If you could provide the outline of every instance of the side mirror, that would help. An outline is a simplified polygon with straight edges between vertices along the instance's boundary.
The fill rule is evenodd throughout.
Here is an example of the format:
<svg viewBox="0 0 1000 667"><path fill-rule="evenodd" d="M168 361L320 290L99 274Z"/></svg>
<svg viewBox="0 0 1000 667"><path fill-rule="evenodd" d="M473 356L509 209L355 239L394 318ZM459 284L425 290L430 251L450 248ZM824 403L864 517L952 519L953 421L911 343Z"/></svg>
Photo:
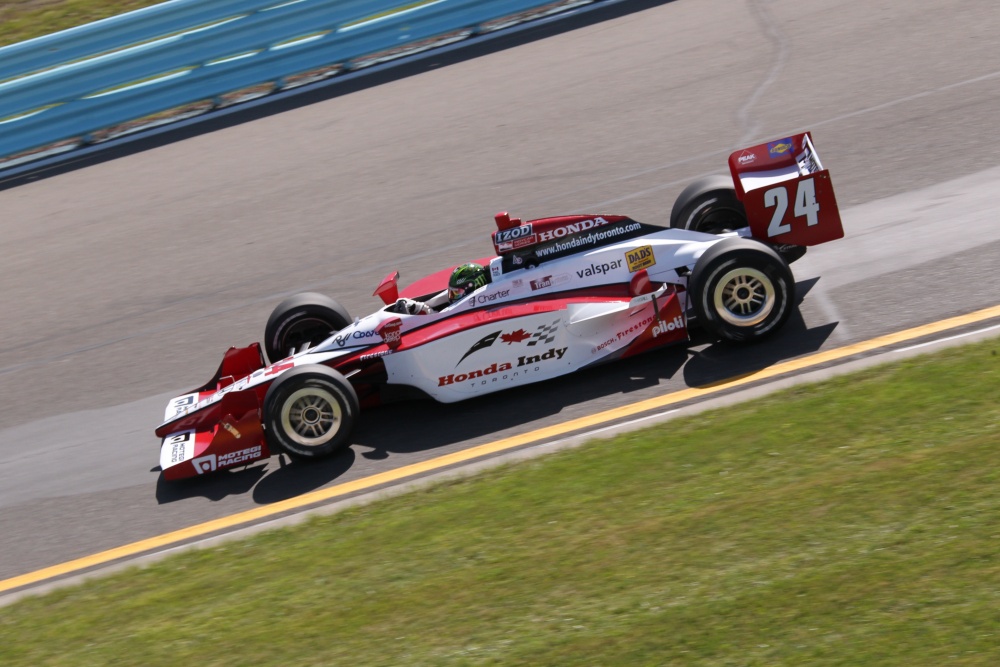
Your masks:
<svg viewBox="0 0 1000 667"><path fill-rule="evenodd" d="M377 296L387 305L393 304L398 300L399 296L398 286L399 272L395 271L387 276L382 280L373 294L373 296Z"/></svg>

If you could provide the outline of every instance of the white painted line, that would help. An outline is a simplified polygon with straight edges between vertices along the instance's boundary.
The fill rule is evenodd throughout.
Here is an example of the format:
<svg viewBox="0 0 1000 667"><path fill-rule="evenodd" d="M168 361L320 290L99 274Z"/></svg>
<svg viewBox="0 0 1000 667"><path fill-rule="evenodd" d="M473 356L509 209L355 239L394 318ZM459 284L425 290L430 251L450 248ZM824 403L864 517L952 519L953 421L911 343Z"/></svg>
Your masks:
<svg viewBox="0 0 1000 667"><path fill-rule="evenodd" d="M155 78L129 85L122 86L114 89L85 96L83 99L93 99L116 94L148 86L157 84L184 76L190 73L193 68L166 74Z"/></svg>
<svg viewBox="0 0 1000 667"><path fill-rule="evenodd" d="M259 10L261 13L278 9L288 6L298 4L307 0L289 0L289 1L281 3Z"/></svg>
<svg viewBox="0 0 1000 667"><path fill-rule="evenodd" d="M433 0L435 1L425 3L418 6L366 20L344 26L338 29L338 32L346 32L404 15L415 12L440 3L445 0Z"/></svg>
<svg viewBox="0 0 1000 667"><path fill-rule="evenodd" d="M22 113L0 120L0 125L20 121L32 117L50 109L60 105L61 104L52 104L37 109Z"/></svg>
<svg viewBox="0 0 1000 667"><path fill-rule="evenodd" d="M70 71L104 61L132 55L180 39L180 34L111 52L33 73L28 75L0 83L0 91L9 86L18 85L28 81Z"/></svg>
<svg viewBox="0 0 1000 667"><path fill-rule="evenodd" d="M241 14L209 24L184 31L178 35L182 37L188 35L194 34L216 28L229 23L246 18L250 14Z"/></svg>
<svg viewBox="0 0 1000 667"><path fill-rule="evenodd" d="M65 64L59 65L0 83L0 91L6 87L21 84L35 79L68 72L81 67L93 65L106 60L117 59L127 56L131 56L144 51L177 41L183 37L216 28L247 17L250 14L242 14L160 38L151 41L130 46Z"/></svg>
<svg viewBox="0 0 1000 667"><path fill-rule="evenodd" d="M209 67L212 66L240 60L254 56L262 52L258 50L248 52L221 58L208 62L205 65Z"/></svg>
<svg viewBox="0 0 1000 667"><path fill-rule="evenodd" d="M898 349L891 352L895 353L899 353L907 351L935 345L945 342L995 330L1000 329L1000 324L993 326L968 332L915 345Z"/></svg>
<svg viewBox="0 0 1000 667"><path fill-rule="evenodd" d="M331 31L322 31L322 32L309 35L276 44L268 49L271 51L275 51L291 47L300 45L320 39L326 36Z"/></svg>

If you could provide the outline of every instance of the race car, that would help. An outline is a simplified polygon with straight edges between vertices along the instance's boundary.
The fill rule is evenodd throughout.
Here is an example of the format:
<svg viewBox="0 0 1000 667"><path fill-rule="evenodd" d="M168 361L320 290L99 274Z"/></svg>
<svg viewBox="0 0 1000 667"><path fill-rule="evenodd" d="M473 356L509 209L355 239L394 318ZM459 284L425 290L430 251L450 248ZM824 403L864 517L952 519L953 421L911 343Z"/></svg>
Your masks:
<svg viewBox="0 0 1000 667"><path fill-rule="evenodd" d="M779 330L795 308L795 283L789 266L811 246L843 237L843 230L828 170L823 168L808 132L735 151L729 158L730 175L699 179L683 190L673 205L668 228L637 221L622 215L571 215L522 221L500 212L492 236L494 255L429 275L400 291L397 272L386 277L373 293L385 304L370 315L354 319L334 299L315 293L299 294L277 305L266 324L263 344L229 348L212 380L170 401L156 433L161 439L160 465L164 479L175 480L245 465L281 452L295 459L319 459L347 447L362 408L404 398L422 397L448 403L551 378L690 339L687 330L696 324L718 339L741 343L756 341Z"/></svg>

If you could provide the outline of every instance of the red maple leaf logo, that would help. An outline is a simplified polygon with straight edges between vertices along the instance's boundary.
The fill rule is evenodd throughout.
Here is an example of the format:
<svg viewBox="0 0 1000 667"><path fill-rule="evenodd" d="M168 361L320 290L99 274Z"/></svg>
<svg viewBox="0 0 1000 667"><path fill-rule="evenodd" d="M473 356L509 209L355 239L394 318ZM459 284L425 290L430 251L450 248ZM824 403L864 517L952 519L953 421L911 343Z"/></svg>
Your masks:
<svg viewBox="0 0 1000 667"><path fill-rule="evenodd" d="M523 328L510 333L505 333L501 335L501 341L507 343L508 345L514 343L519 343L531 337L529 333L527 333Z"/></svg>

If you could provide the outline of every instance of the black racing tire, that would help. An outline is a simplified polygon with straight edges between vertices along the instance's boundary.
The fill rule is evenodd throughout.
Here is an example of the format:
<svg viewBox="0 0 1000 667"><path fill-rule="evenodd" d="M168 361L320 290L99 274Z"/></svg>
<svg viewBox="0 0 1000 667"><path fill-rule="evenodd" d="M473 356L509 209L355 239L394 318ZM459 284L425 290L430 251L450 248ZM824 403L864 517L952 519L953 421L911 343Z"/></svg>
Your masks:
<svg viewBox="0 0 1000 667"><path fill-rule="evenodd" d="M346 309L333 299L319 293L302 293L284 300L272 312L265 327L264 346L267 359L273 363L290 355L308 345L316 345L333 333L342 329L353 321Z"/></svg>
<svg viewBox="0 0 1000 667"><path fill-rule="evenodd" d="M278 377L267 390L263 405L263 421L265 428L265 438L270 449L275 452L284 452L296 459L318 459L327 457L350 445L351 434L360 411L358 397L352 385L341 373L322 365L305 365L290 370Z"/></svg>
<svg viewBox="0 0 1000 667"><path fill-rule="evenodd" d="M745 343L760 340L780 329L791 315L795 301L795 285L793 276L786 262L773 248L757 241L741 238L727 238L711 246L697 261L689 282L689 292L692 308L701 326L720 339L733 342Z"/></svg>
<svg viewBox="0 0 1000 667"><path fill-rule="evenodd" d="M670 227L706 233L718 234L737 230L749 226L744 206L738 198L731 178L724 176L709 176L697 180L688 185L676 199L671 212Z"/></svg>

